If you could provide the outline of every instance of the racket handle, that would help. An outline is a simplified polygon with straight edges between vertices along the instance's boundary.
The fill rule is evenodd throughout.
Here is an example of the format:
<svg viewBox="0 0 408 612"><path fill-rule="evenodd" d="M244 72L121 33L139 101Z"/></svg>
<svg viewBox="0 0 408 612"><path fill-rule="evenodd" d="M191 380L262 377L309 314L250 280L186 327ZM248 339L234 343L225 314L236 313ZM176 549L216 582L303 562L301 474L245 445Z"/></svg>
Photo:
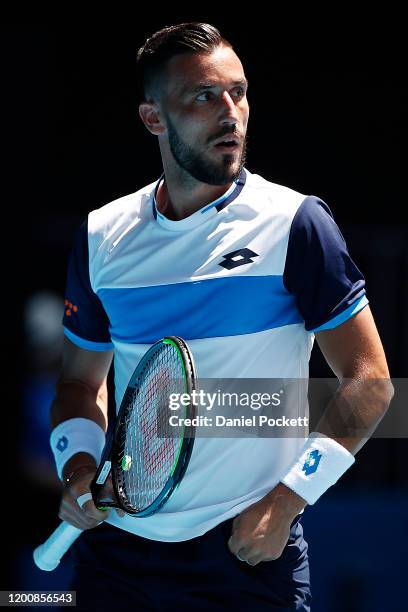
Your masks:
<svg viewBox="0 0 408 612"><path fill-rule="evenodd" d="M77 528L64 520L45 542L37 547L33 553L34 561L38 568L47 571L53 571L58 565L62 557L81 534L83 530ZM91 493L86 493L78 497L77 502L81 507L88 501L92 499Z"/></svg>
<svg viewBox="0 0 408 612"><path fill-rule="evenodd" d="M34 561L37 567L45 571L53 571L58 565L62 557L83 531L64 521L59 526L44 543L40 545L34 550L33 555Z"/></svg>

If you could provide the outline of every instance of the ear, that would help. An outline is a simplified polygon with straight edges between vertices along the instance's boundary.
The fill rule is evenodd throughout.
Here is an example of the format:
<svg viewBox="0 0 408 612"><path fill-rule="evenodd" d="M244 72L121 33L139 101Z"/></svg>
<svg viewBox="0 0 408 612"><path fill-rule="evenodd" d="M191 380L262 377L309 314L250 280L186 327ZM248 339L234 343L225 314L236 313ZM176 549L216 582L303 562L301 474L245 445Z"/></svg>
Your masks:
<svg viewBox="0 0 408 612"><path fill-rule="evenodd" d="M144 102L139 105L139 114L141 119L146 127L152 134L157 135L161 135L165 131L165 127L161 120L160 113L155 102Z"/></svg>

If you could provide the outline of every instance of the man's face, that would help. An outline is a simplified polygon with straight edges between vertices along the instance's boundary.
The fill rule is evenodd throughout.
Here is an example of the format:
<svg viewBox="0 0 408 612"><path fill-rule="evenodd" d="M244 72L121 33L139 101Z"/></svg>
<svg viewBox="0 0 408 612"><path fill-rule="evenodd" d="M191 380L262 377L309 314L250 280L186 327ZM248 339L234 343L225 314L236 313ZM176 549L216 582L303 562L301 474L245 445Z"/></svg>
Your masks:
<svg viewBox="0 0 408 612"><path fill-rule="evenodd" d="M222 185L230 183L238 177L245 161L246 136L249 108L246 96L247 83L241 62L233 50L221 45L210 54L197 53L175 56L168 63L165 73L166 81L160 103L166 127L166 134L171 153L177 164L197 180L212 185Z"/></svg>

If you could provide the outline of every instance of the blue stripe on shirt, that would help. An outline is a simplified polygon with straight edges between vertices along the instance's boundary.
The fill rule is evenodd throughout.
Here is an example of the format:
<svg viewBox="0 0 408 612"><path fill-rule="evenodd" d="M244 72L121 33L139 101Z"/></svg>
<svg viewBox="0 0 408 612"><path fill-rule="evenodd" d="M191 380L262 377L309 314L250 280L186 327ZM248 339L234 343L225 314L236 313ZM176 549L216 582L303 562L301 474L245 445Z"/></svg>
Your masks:
<svg viewBox="0 0 408 612"><path fill-rule="evenodd" d="M79 347L87 350L96 351L104 351L113 350L114 346L112 343L96 342L88 340L83 339L64 327L64 335L72 342Z"/></svg>
<svg viewBox="0 0 408 612"><path fill-rule="evenodd" d="M341 313L335 317L324 324L314 329L310 330L314 333L334 328L340 325L355 315L364 308L368 304L368 300L365 294L359 299L354 302L354 303Z"/></svg>
<svg viewBox="0 0 408 612"><path fill-rule="evenodd" d="M151 343L167 335L177 335L187 339L194 339L249 334L283 326L304 322L296 307L294 297L284 288L282 276L239 276L148 287L134 288L103 288L98 290L98 294L109 317L111 338L122 342L141 343Z"/></svg>

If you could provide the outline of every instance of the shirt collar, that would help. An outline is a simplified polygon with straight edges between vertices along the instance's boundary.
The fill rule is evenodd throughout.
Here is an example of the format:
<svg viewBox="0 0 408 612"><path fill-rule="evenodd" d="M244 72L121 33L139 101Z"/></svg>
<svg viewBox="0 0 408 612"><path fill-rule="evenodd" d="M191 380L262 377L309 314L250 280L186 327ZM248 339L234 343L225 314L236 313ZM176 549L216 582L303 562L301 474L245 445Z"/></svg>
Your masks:
<svg viewBox="0 0 408 612"><path fill-rule="evenodd" d="M158 211L156 198L158 190L164 179L164 172L160 177L155 187L153 197L153 216L160 225L169 229L177 231L194 228L214 216L215 216L231 202L236 199L241 192L246 182L247 176L247 171L243 168L238 179L236 179L226 193L212 202L206 205L197 211L185 218L180 220L171 220Z"/></svg>

